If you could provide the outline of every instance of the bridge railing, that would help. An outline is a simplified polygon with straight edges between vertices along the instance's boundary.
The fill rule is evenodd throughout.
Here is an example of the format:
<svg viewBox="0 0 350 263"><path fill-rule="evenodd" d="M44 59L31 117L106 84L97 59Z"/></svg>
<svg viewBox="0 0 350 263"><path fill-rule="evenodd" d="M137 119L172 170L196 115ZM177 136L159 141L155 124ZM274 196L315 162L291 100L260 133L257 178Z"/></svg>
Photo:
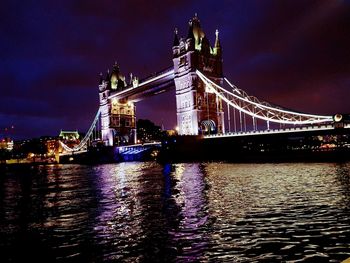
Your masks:
<svg viewBox="0 0 350 263"><path fill-rule="evenodd" d="M158 71L154 73L151 75L139 80L139 83L146 82L146 81L151 79L157 76L161 75L170 71L173 70L173 66L169 67L167 67L167 68L160 71Z"/></svg>
<svg viewBox="0 0 350 263"><path fill-rule="evenodd" d="M170 75L173 71L173 67L169 67L161 71L154 73L154 75L152 75L140 80L138 80L138 84L135 86L132 84L127 85L127 86L120 90L116 90L112 93L111 93L109 97L110 99L127 94L134 92L135 92L135 88L142 87L140 86L145 86L146 84L151 83L163 78L159 76L165 75L166 76L168 72L169 74Z"/></svg>
<svg viewBox="0 0 350 263"><path fill-rule="evenodd" d="M329 130L334 129L333 125L329 124L329 125L310 126L298 127L293 127L281 129L258 130L253 131L249 131L243 132L245 131L234 132L230 132L219 134L213 134L205 135L204 138L226 137L230 137L252 135L271 134L286 133L297 132L310 131L314 131ZM344 128L350 128L350 123L349 125L345 125Z"/></svg>

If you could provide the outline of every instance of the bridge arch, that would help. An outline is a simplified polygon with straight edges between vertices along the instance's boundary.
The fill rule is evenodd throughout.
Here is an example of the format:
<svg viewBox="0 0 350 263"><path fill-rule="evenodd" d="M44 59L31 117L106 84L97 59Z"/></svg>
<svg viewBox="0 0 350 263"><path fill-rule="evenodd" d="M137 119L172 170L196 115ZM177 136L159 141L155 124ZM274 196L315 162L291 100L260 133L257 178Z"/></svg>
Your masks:
<svg viewBox="0 0 350 263"><path fill-rule="evenodd" d="M217 127L214 121L210 119L209 120L205 120L201 121L200 126L200 133L204 135L214 134L217 133Z"/></svg>

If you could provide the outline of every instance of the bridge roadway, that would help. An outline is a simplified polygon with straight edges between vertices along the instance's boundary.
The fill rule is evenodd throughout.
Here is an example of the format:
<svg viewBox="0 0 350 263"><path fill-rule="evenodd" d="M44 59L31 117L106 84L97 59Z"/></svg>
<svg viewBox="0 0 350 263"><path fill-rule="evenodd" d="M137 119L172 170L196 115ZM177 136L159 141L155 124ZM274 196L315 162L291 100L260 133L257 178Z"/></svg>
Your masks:
<svg viewBox="0 0 350 263"><path fill-rule="evenodd" d="M174 70L172 66L162 71L155 73L155 75L148 77L144 79L140 80L137 86L129 85L124 90L120 91L113 91L109 97L109 99L120 99L127 98L131 102L138 102L146 97L162 93L167 91L171 88L175 86L174 81Z"/></svg>
<svg viewBox="0 0 350 263"><path fill-rule="evenodd" d="M335 129L334 125L321 125L317 126L312 126L300 127L281 129L262 130L243 132L238 132L236 133L232 132L221 134L206 135L200 138L206 139L225 138L233 137L255 136L273 134L299 133L300 132L328 131ZM161 147L161 142L156 141L156 142L147 143L121 146L117 146L119 153L123 154L138 148L157 147ZM84 149L77 151L60 153L59 156L66 156L74 154L74 155L79 154L86 153L88 149ZM345 123L341 129L350 129L350 123Z"/></svg>
<svg viewBox="0 0 350 263"><path fill-rule="evenodd" d="M85 148L80 150L74 151L68 152L68 151L60 153L59 154L60 157L67 156L76 155L84 153L88 152L87 151L87 149Z"/></svg>
<svg viewBox="0 0 350 263"><path fill-rule="evenodd" d="M117 146L119 153L125 153L131 150L133 150L139 148L155 147L159 147L161 146L161 142L157 141L153 141L155 142L146 143L140 144L142 143L137 144L121 146Z"/></svg>
<svg viewBox="0 0 350 263"><path fill-rule="evenodd" d="M299 127L282 129L260 130L244 132L236 132L238 133L231 132L222 134L218 134L206 135L202 137L205 139L219 138L230 137L251 136L255 136L269 134L293 133L313 131L322 131L331 130L335 129L334 125L328 124L330 125L311 126ZM344 124L343 128L348 129L350 129L350 124Z"/></svg>
<svg viewBox="0 0 350 263"><path fill-rule="evenodd" d="M129 151L131 151L139 148L156 147L160 147L162 142L156 141L148 143L140 144L142 143L130 145L118 146L117 147L119 153L126 153ZM59 156L69 156L75 154L75 155L78 154L86 153L88 151L85 147L84 149L70 152L64 152L59 154Z"/></svg>

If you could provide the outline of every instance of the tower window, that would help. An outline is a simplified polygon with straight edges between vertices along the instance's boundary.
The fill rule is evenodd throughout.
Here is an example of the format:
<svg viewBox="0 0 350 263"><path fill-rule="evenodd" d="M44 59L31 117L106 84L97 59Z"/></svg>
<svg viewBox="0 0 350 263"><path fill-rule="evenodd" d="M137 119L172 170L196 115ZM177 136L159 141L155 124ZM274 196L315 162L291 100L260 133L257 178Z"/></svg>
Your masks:
<svg viewBox="0 0 350 263"><path fill-rule="evenodd" d="M178 64L182 65L185 64L187 60L186 57L187 56L184 56L180 58L180 63Z"/></svg>

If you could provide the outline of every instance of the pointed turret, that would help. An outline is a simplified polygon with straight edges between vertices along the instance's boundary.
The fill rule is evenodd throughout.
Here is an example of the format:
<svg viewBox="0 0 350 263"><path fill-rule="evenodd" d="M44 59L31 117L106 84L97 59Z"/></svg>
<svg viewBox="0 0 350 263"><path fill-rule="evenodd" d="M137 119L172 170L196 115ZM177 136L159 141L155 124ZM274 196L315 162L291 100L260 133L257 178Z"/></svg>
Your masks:
<svg viewBox="0 0 350 263"><path fill-rule="evenodd" d="M120 69L116 61L115 62L112 69L112 76L114 74L119 75L120 73Z"/></svg>
<svg viewBox="0 0 350 263"><path fill-rule="evenodd" d="M113 66L112 72L110 76L110 81L112 90L121 89L123 89L126 85L125 81L125 77L121 74L120 69L116 61Z"/></svg>
<svg viewBox="0 0 350 263"><path fill-rule="evenodd" d="M104 81L105 80L107 82L111 81L110 80L110 73L108 68L106 74Z"/></svg>
<svg viewBox="0 0 350 263"><path fill-rule="evenodd" d="M106 82L104 77L103 76L102 72L100 72L99 77L100 78L99 81L99 90L100 92L104 92L106 90L107 86L107 83L109 82Z"/></svg>
<svg viewBox="0 0 350 263"><path fill-rule="evenodd" d="M131 72L129 75L129 85L132 85L133 75Z"/></svg>
<svg viewBox="0 0 350 263"><path fill-rule="evenodd" d="M210 52L211 48L210 43L207 37L205 35L202 40L201 47L201 52L203 52L205 54L210 54Z"/></svg>
<svg viewBox="0 0 350 263"><path fill-rule="evenodd" d="M179 41L177 28L175 28L174 33L174 38L172 50L173 50L173 57L175 57L179 54L180 50L179 45L180 45L180 41Z"/></svg>
<svg viewBox="0 0 350 263"><path fill-rule="evenodd" d="M179 44L178 31L176 27L174 31L174 36L173 47L176 46L180 45Z"/></svg>
<svg viewBox="0 0 350 263"><path fill-rule="evenodd" d="M189 28L188 32L187 39L191 39L195 40L195 38L193 32L193 24L191 19L189 22Z"/></svg>
<svg viewBox="0 0 350 263"><path fill-rule="evenodd" d="M104 81L106 85L106 88L109 89L110 89L111 85L110 84L110 75L109 68L106 73L106 75Z"/></svg>
<svg viewBox="0 0 350 263"><path fill-rule="evenodd" d="M189 28L187 38L186 40L187 50L194 50L195 48L195 38L193 32L192 20L190 20L189 23Z"/></svg>
<svg viewBox="0 0 350 263"><path fill-rule="evenodd" d="M220 42L219 37L219 33L218 28L215 33L216 37L214 48L214 54L220 56L221 56L222 51Z"/></svg>
<svg viewBox="0 0 350 263"><path fill-rule="evenodd" d="M191 21L192 31L195 41L195 49L197 50L201 50L201 46L202 40L205 36L205 35L201 28L200 21L196 13L194 17L193 17Z"/></svg>
<svg viewBox="0 0 350 263"><path fill-rule="evenodd" d="M104 79L103 80L103 76L102 72L100 72L99 77L99 85L101 85L102 84Z"/></svg>

